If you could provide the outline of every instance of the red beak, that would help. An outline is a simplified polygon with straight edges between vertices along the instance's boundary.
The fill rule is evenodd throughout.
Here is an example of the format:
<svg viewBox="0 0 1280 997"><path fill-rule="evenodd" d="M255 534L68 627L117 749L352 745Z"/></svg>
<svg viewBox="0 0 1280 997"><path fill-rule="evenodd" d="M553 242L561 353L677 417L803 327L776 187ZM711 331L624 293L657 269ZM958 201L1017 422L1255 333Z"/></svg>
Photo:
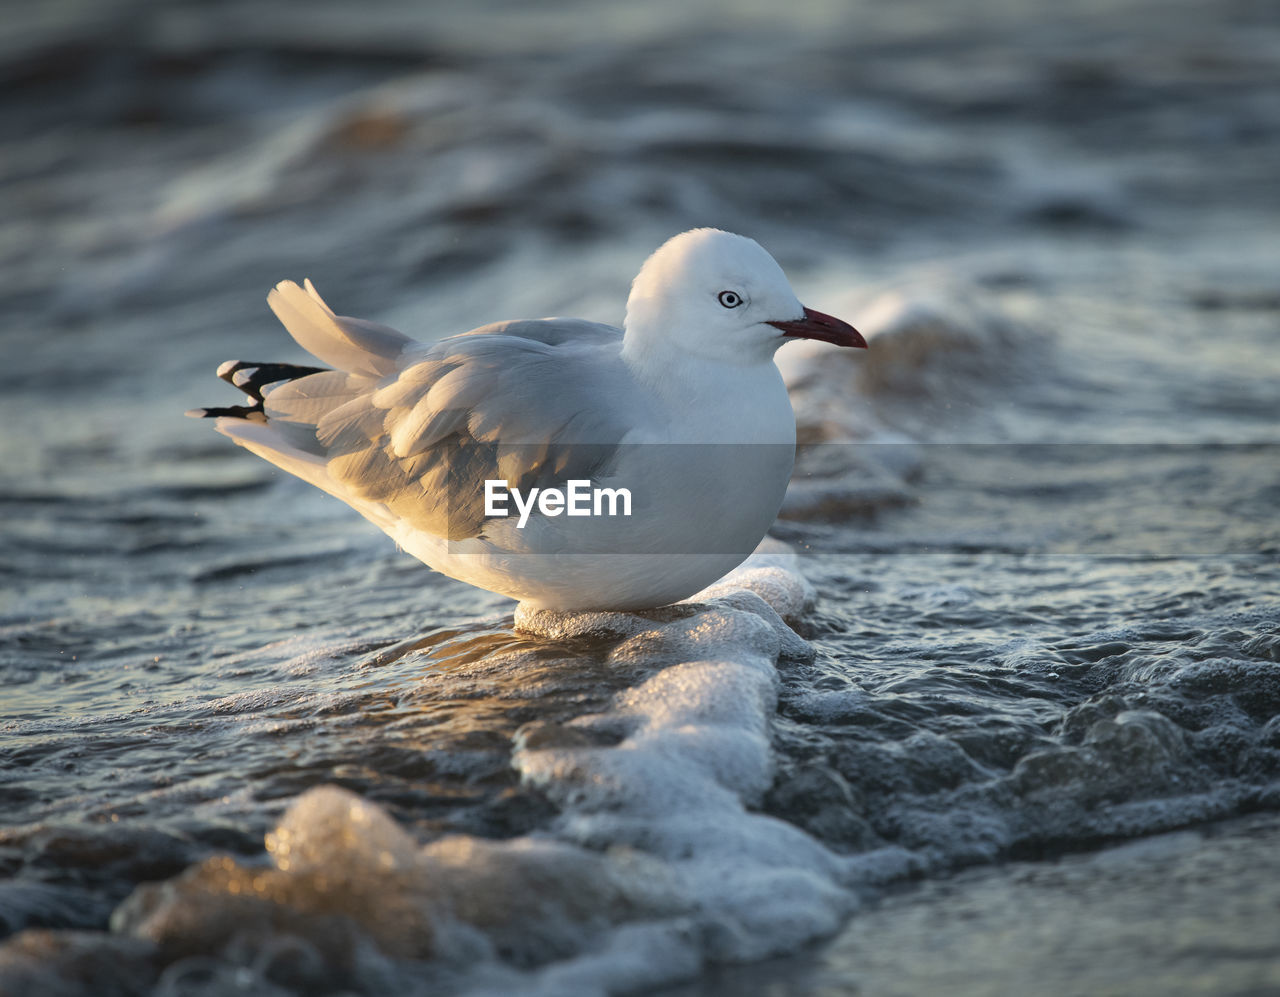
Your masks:
<svg viewBox="0 0 1280 997"><path fill-rule="evenodd" d="M867 343L863 337L853 326L829 315L804 307L804 318L788 321L771 321L767 323L779 329L787 336L814 339L845 347L867 348Z"/></svg>

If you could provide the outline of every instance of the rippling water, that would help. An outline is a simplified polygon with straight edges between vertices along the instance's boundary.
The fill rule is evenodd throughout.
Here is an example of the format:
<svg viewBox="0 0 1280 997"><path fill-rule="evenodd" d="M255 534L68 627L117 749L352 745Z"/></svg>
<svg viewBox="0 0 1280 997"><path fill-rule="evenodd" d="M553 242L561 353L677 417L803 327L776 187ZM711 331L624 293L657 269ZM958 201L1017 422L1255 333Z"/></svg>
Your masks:
<svg viewBox="0 0 1280 997"><path fill-rule="evenodd" d="M117 3L16 12L1 48L0 297L3 303L0 668L0 991L17 993L634 992L683 983L689 993L1007 992L1033 980L1046 992L1262 992L1280 985L1274 938L1266 935L1280 804L1279 244L1280 24L1264 4L1079 4L1050 15L1036 4L828 6L469 6L423 14L413 5ZM629 279L650 250L674 232L707 223L755 236L781 260L803 301L855 322L873 342L865 357L792 345L782 352L803 446L775 537L790 546L697 605L632 616L513 619L514 604L430 573L340 503L268 467L180 413L223 396L211 370L228 357L296 358L261 297L280 278L310 276L341 312L379 318L425 340L516 315L567 314L618 322Z"/></svg>

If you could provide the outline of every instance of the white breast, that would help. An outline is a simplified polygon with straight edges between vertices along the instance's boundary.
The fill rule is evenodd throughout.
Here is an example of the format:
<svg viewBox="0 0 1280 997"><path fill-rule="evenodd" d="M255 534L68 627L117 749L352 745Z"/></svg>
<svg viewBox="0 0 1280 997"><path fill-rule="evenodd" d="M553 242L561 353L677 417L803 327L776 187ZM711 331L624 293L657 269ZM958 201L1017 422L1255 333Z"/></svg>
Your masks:
<svg viewBox="0 0 1280 997"><path fill-rule="evenodd" d="M615 471L605 483L631 491L632 516L576 518L533 515L521 530L513 517L487 522L483 537L454 542L403 528L395 537L404 548L433 567L468 582L544 608L637 608L666 604L694 594L743 561L757 545L776 518L792 472L795 438L794 419L784 384L774 364L717 370L715 382L667 386L687 389L681 393L665 392L661 403L679 407L643 421L621 449Z"/></svg>

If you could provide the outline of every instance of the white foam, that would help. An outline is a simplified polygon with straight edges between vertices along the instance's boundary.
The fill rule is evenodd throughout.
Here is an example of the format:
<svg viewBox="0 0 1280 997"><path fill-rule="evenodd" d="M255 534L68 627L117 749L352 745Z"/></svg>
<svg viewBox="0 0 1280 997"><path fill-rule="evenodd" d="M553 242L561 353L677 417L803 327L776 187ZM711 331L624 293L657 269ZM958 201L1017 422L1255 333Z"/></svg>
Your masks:
<svg viewBox="0 0 1280 997"><path fill-rule="evenodd" d="M272 932L288 932L323 951L328 912L339 908L382 953L432 967L435 992L592 995L648 989L690 978L710 962L752 960L785 953L835 931L856 903L851 886L866 876L871 857L841 858L791 824L754 811L775 776L770 730L778 692L777 659L812 652L781 618L799 616L814 598L792 555L776 549L758 554L729 579L690 602L646 615L521 612L525 627L559 635L606 635L616 642L611 661L638 669L645 678L616 696L607 710L556 725L539 722L517 737L513 763L524 782L541 790L560 807L560 817L543 832L498 842L458 834L420 846L380 807L337 787L317 787L295 801L267 842L275 868L241 866L229 857L211 861L162 886L142 888L116 912L115 929L171 946L179 938L212 946L233 926L269 915ZM397 988L414 993L422 981L397 961L408 975ZM889 855L887 865L899 871L904 863ZM357 945L354 958L372 958Z"/></svg>
<svg viewBox="0 0 1280 997"><path fill-rule="evenodd" d="M782 623L779 614L796 616L813 600L809 585L776 554L772 563L762 556L690 602L707 604L701 613L660 624L643 642L682 659L619 696L609 714L571 722L580 725L606 725L629 732L618 745L519 749L513 762L526 782L535 785L559 804L564 814L553 829L561 838L593 848L623 844L661 860L688 897L703 945L702 957L717 960L748 960L789 951L835 930L854 905L849 878L850 865L794 826L752 811L774 778L769 726L776 706L778 654L804 643Z"/></svg>

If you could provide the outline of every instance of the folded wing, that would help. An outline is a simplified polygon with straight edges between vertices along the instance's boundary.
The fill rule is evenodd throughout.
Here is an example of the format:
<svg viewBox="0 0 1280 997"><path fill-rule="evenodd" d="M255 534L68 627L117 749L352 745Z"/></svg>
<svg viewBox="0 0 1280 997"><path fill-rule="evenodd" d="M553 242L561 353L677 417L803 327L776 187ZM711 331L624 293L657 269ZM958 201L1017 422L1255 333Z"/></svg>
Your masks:
<svg viewBox="0 0 1280 997"><path fill-rule="evenodd" d="M204 410L218 417L218 429L255 453L341 498L384 529L395 523L453 540L483 535L484 480L501 479L523 490L581 477L598 481L605 476L628 429L612 413L619 394L636 390L620 367L621 330L593 322L554 319L500 323L426 346L382 325L334 315L310 284L280 283L269 296L269 304L296 341L321 361L335 367L264 385L253 380L253 371L273 369L280 365L245 365L232 382L259 393L261 412L249 419L230 409Z"/></svg>

